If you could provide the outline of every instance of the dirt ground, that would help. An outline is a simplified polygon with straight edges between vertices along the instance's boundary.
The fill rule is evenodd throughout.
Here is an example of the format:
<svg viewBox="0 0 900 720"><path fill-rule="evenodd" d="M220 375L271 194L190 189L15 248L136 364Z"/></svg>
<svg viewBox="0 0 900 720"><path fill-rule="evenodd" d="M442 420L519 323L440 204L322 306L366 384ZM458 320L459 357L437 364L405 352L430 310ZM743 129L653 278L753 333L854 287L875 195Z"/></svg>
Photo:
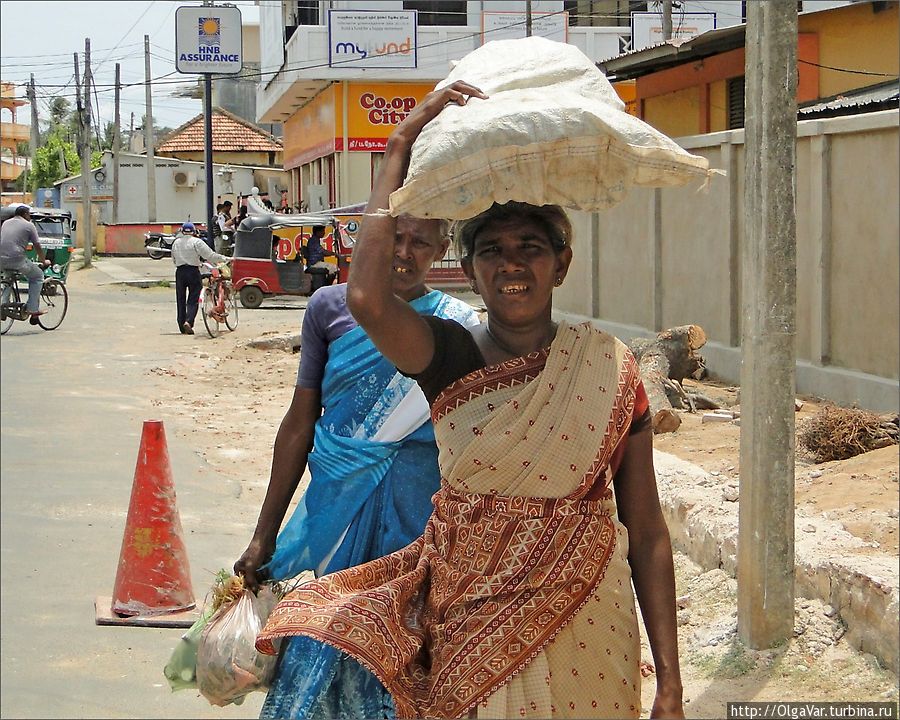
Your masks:
<svg viewBox="0 0 900 720"><path fill-rule="evenodd" d="M845 631L833 608L816 601L797 599L795 637L777 650L752 651L736 639L736 581L721 570L703 572L686 555L676 553L681 659L688 717L725 717L725 702L739 700L837 700L897 701L897 676L881 668L874 657L855 651L842 639ZM201 453L216 470L238 481L254 519L265 493L275 433L292 394L299 358L284 331L299 327L299 312L282 313L265 324L268 328L249 337L246 327L254 312L247 311L237 332L212 339L205 337L185 338L184 350L171 365L150 370L161 380L176 378L181 382L159 382L157 404L169 415L193 421L175 425L185 435L200 429L210 441ZM898 557L898 455L896 445L843 461L817 464L800 454L796 466L796 503L808 515L826 515L866 542L866 552ZM737 483L739 468L739 427L733 423L701 423L701 415L685 414L678 432L655 436L655 447L698 465L723 481ZM699 390L726 406L735 405L737 388L712 382L699 384ZM821 402L802 397L803 407L797 414L798 427L819 409ZM644 683L645 718L653 699L652 673ZM250 340L268 340L274 347L252 347ZM804 531L798 520L797 533Z"/></svg>

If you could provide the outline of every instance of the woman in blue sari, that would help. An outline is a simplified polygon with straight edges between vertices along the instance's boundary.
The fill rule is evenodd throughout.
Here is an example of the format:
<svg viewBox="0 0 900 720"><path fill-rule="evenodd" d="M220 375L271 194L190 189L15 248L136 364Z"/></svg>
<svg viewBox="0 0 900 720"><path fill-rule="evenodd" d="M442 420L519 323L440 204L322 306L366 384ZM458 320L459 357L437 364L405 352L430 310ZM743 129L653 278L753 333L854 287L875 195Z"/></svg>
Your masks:
<svg viewBox="0 0 900 720"><path fill-rule="evenodd" d="M431 497L439 486L436 448L427 402L415 382L399 374L391 363L383 358L346 308L346 285L321 288L311 298L303 321L300 368L292 402L277 432L269 485L252 540L234 568L254 590L264 578L283 580L310 569L319 575L366 562L402 548L420 535L432 510ZM292 718L381 717L393 715L390 698L378 682L351 659L332 649L298 637L290 639L283 648L276 675L262 710L262 717ZM403 217L398 220L392 275L394 292L421 314L454 319L467 326L479 322L470 305L425 286L425 276L433 261L442 258L448 246L447 223ZM307 464L312 480L280 535L279 529Z"/></svg>

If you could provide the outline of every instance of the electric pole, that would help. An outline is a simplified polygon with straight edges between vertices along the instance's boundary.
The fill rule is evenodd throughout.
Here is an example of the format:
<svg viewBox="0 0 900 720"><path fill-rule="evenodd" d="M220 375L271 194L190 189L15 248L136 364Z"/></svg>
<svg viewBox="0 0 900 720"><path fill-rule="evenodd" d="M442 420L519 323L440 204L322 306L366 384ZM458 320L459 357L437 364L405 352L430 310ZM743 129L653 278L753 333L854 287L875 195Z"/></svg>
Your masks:
<svg viewBox="0 0 900 720"><path fill-rule="evenodd" d="M146 151L148 203L148 222L155 223L157 218L156 213L156 199L155 168L153 126L150 53L150 42L149 35L144 35L145 61L145 96L146 114L144 126Z"/></svg>
<svg viewBox="0 0 900 720"><path fill-rule="evenodd" d="M119 196L119 180L120 160L121 142L120 119L120 63L115 63L114 122L113 155L113 187L112 224L118 224Z"/></svg>
<svg viewBox="0 0 900 720"><path fill-rule="evenodd" d="M31 159L31 172L27 179L34 185L33 174L33 170L37 148L40 140L38 116L34 75L31 74L27 92L27 96L31 106L31 126L29 148ZM23 188L27 192L28 188L27 183ZM36 191L37 187L32 187L32 192Z"/></svg>
<svg viewBox="0 0 900 720"><path fill-rule="evenodd" d="M84 235L84 267L91 268L92 258L92 220L91 207L92 203L91 190L91 105L90 89L92 80L90 65L90 38L85 38L85 63L83 87L84 93L84 122L82 136L82 223Z"/></svg>
<svg viewBox="0 0 900 720"><path fill-rule="evenodd" d="M525 6L526 8L526 18L525 31L526 37L532 37L532 4L531 0L526 0Z"/></svg>
<svg viewBox="0 0 900 720"><path fill-rule="evenodd" d="M796 314L796 227L794 186L796 157L797 105L796 101L798 20L795 2L747 2L745 93L745 141L744 244L741 255L742 281L742 335L739 524L737 573L738 636L753 649L770 648L791 637L794 623L794 538Z"/></svg>
<svg viewBox="0 0 900 720"><path fill-rule="evenodd" d="M662 16L663 38L664 41L668 41L672 39L673 34L672 13L673 0L662 0Z"/></svg>

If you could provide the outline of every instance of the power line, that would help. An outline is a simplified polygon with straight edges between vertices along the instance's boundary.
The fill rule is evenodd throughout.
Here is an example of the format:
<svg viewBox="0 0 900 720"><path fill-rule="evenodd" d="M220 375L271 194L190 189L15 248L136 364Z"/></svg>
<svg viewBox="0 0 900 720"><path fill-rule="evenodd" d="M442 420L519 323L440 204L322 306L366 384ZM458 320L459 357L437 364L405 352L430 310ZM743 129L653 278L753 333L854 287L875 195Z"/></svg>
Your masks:
<svg viewBox="0 0 900 720"><path fill-rule="evenodd" d="M63 57L67 57L71 59L72 52L65 53L42 54L28 55L3 55L2 58L42 58ZM128 47L143 44L138 42L127 44L121 47ZM119 45L109 49L110 51L115 50ZM100 50L100 52L104 52L106 50Z"/></svg>
<svg viewBox="0 0 900 720"><path fill-rule="evenodd" d="M840 72L863 75L893 78L898 78L899 76L895 74L877 72L837 67L825 65L801 59L798 59L799 62L808 65L824 69Z"/></svg>
<svg viewBox="0 0 900 720"><path fill-rule="evenodd" d="M334 67L359 61L356 57L344 61L330 62L324 60L307 64L285 65L277 70L245 73L239 77L243 80L273 78L285 71L307 71ZM491 33L498 32L525 25L520 21L490 30L473 32L457 37L419 45L417 49L426 49L448 44L468 41L475 37ZM840 72L893 78L897 75L823 65L809 61L800 60L800 62L821 68ZM193 81L189 79L166 80L172 76L178 74L176 70L150 80L150 85L156 87L186 85L192 85ZM36 88L63 90L71 85L71 79L64 85L50 84L46 83L36 84ZM115 89L115 84L94 84L95 92L109 92ZM142 86L146 83L143 80L122 84L123 89ZM152 56L169 63L173 63L172 59L153 54ZM543 16L559 15L566 11L557 11Z"/></svg>
<svg viewBox="0 0 900 720"><path fill-rule="evenodd" d="M155 4L156 0L152 0L133 24L123 35L119 41L110 52L110 54L117 48L144 17ZM97 71L109 58L108 54L97 66Z"/></svg>
<svg viewBox="0 0 900 720"><path fill-rule="evenodd" d="M286 65L278 71L260 71L241 75L242 79L262 78L269 75L274 77L283 71L292 70L310 70L321 69L343 65L359 61L355 57L346 60L335 62L322 61L307 65L300 65L294 66ZM524 27L526 21L519 21L490 30L480 30L457 37L419 45L417 49L426 49L443 45L471 40L475 37L504 31L511 28ZM165 78L174 75L178 71L173 71L150 81L151 86L161 86L191 83L185 80L178 80L166 82L160 82ZM105 93L114 88L113 84L98 84L97 87L102 88ZM145 84L142 82L122 85L124 88ZM547 13L544 17L561 14L566 11L558 11L553 13ZM41 87L52 88L57 86L50 84L42 84ZM398 50L396 53L385 53L384 57L393 54L399 54Z"/></svg>

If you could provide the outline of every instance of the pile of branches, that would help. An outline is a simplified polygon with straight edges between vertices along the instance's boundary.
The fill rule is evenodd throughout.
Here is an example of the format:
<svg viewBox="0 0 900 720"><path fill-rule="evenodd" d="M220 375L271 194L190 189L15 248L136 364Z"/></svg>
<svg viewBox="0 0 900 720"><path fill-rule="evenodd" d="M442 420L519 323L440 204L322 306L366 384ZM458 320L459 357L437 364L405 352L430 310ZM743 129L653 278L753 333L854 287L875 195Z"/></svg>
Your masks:
<svg viewBox="0 0 900 720"><path fill-rule="evenodd" d="M817 414L805 422L798 431L798 440L801 446L811 454L816 462L824 462L846 459L866 452L898 443L898 415L882 416L855 408L843 408L832 405L825 405Z"/></svg>

